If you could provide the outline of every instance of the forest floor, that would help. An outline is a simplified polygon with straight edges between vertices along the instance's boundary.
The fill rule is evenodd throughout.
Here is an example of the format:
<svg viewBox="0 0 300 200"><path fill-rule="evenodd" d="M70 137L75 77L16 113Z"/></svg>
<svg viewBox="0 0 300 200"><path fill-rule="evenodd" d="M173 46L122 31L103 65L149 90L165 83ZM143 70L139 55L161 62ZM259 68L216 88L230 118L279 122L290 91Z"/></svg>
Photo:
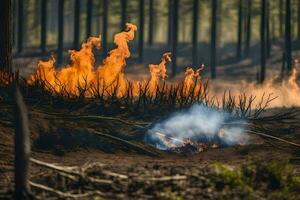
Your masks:
<svg viewBox="0 0 300 200"><path fill-rule="evenodd" d="M87 181L81 177L77 179L64 173L59 173L46 167L32 163L30 173L32 181L64 192L63 193L47 192L32 186L33 195L42 199L73 198L72 194L87 194L78 199L104 199L245 199L299 199L300 193L300 149L296 148L274 140L268 140L255 136L251 136L251 142L245 145L238 145L221 148L211 149L195 154L180 154L159 150L144 141L144 135L147 131L148 127L135 126L130 123L146 124L154 122L168 116L170 112L161 113L156 115L152 113L134 115L123 112L101 114L106 117L120 118L129 122L127 124L119 120L112 120L101 118L87 118L75 116L94 116L96 112L93 107L84 107L71 111L66 108L56 108L42 104L28 104L31 138L32 158L61 166L68 166L83 167L94 162L104 164L90 170L88 174L94 178L110 181L104 182ZM14 134L12 105L3 103L0 98L0 198L11 198L11 192L13 188L13 169L14 161L13 152ZM227 82L234 84L242 80L255 81L256 71L259 57L253 56L234 64L229 56L218 69L219 82L223 84ZM272 129L277 131L272 133L272 135L300 144L300 123L291 125L287 124L272 124ZM14 60L15 68L21 69L21 74L28 74L36 65L38 58L19 58ZM273 77L273 71L279 72L281 65L280 60L282 55L275 45L269 64L273 66L268 72L268 76ZM146 77L149 71L144 65L134 64L127 69L129 77L136 77L137 72L140 78ZM159 63L161 53L150 48L146 53L147 57L145 63ZM286 110L287 108L268 109L267 114L278 110ZM181 60L183 67L190 62ZM180 79L182 74L176 78ZM156 58L156 62L151 59Z"/></svg>

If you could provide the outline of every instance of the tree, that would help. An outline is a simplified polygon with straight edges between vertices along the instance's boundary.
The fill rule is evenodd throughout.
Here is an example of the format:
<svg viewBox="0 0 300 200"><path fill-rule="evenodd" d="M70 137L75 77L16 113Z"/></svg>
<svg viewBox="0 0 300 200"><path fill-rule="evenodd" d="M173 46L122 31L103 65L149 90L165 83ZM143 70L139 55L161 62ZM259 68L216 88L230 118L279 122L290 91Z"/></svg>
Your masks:
<svg viewBox="0 0 300 200"><path fill-rule="evenodd" d="M17 52L20 53L23 51L23 44L24 32L24 28L23 24L24 20L24 1L22 0L18 0L18 29L17 42L18 40Z"/></svg>
<svg viewBox="0 0 300 200"><path fill-rule="evenodd" d="M167 37L168 41L167 40L168 44L168 47L170 47L172 42L172 18L173 18L172 16L173 0L168 0L168 31L167 35L168 33Z"/></svg>
<svg viewBox="0 0 300 200"><path fill-rule="evenodd" d="M143 52L144 36L144 0L140 0L139 3L139 12L140 10L139 19L139 46L138 44L139 48L139 62L142 62L143 60Z"/></svg>
<svg viewBox="0 0 300 200"><path fill-rule="evenodd" d="M41 0L41 15L40 13L41 17L41 38L40 47L43 53L47 52L46 51L47 35L47 0Z"/></svg>
<svg viewBox="0 0 300 200"><path fill-rule="evenodd" d="M261 45L260 49L261 53L261 66L260 70L259 83L263 83L265 79L266 63L266 16L267 0L261 0L261 22L260 31Z"/></svg>
<svg viewBox="0 0 300 200"><path fill-rule="evenodd" d="M266 55L269 59L270 55L271 49L270 32L270 2L267 0L266 5Z"/></svg>
<svg viewBox="0 0 300 200"><path fill-rule="evenodd" d="M287 66L288 71L290 72L292 68L292 60L291 43L291 4L290 0L286 0L286 7L285 24L285 50Z"/></svg>
<svg viewBox="0 0 300 200"><path fill-rule="evenodd" d="M300 40L300 0L298 0L297 7L297 39Z"/></svg>
<svg viewBox="0 0 300 200"><path fill-rule="evenodd" d="M251 27L252 23L252 0L247 0L247 12L246 29L246 39L245 43L246 45L245 50L245 54L248 55L249 53L250 45L251 41L252 25Z"/></svg>
<svg viewBox="0 0 300 200"><path fill-rule="evenodd" d="M86 12L87 16L86 27L86 38L90 37L92 33L92 22L93 6L93 0L87 0L87 7Z"/></svg>
<svg viewBox="0 0 300 200"><path fill-rule="evenodd" d="M74 11L74 34L73 47L74 49L78 49L79 47L80 31L80 0L75 0Z"/></svg>
<svg viewBox="0 0 300 200"><path fill-rule="evenodd" d="M280 37L284 37L283 36L284 21L283 23L284 16L284 12L283 14L284 8L284 0L279 0L279 27Z"/></svg>
<svg viewBox="0 0 300 200"><path fill-rule="evenodd" d="M149 21L148 36L148 44L151 46L153 43L153 19L154 15L153 17L154 11L153 12L154 7L153 9L154 0L149 0Z"/></svg>
<svg viewBox="0 0 300 200"><path fill-rule="evenodd" d="M198 54L197 50L198 42L198 20L199 4L198 0L194 0L193 3L193 14L192 29L193 27L192 33L192 37L193 51L192 49L193 57L193 66L197 66L198 64L198 59L197 54Z"/></svg>
<svg viewBox="0 0 300 200"><path fill-rule="evenodd" d="M125 25L127 21L127 0L121 0L121 19L120 28L123 29L125 28Z"/></svg>
<svg viewBox="0 0 300 200"><path fill-rule="evenodd" d="M217 28L217 0L212 0L212 8L211 25L211 53L210 57L211 73L211 78L214 79L216 78L216 50Z"/></svg>
<svg viewBox="0 0 300 200"><path fill-rule="evenodd" d="M108 0L103 0L103 15L102 32L102 39L103 49L104 57L107 53L107 32L108 16Z"/></svg>
<svg viewBox="0 0 300 200"><path fill-rule="evenodd" d="M177 51L178 33L178 6L179 0L173 0L172 15L172 75L170 76L175 77L177 70L177 62L176 64L177 58Z"/></svg>
<svg viewBox="0 0 300 200"><path fill-rule="evenodd" d="M2 4L2 12L0 12L0 23L1 27L0 36L0 70L2 70L10 72L12 71L12 5L11 0L3 0L1 6Z"/></svg>
<svg viewBox="0 0 300 200"><path fill-rule="evenodd" d="M58 5L58 42L57 59L57 63L60 64L61 64L63 59L64 37L64 0L59 0Z"/></svg>
<svg viewBox="0 0 300 200"><path fill-rule="evenodd" d="M238 0L238 30L237 28L238 32L237 50L236 54L238 59L242 58L241 57L242 43L242 28L243 22L242 24L243 16L243 5L242 0Z"/></svg>

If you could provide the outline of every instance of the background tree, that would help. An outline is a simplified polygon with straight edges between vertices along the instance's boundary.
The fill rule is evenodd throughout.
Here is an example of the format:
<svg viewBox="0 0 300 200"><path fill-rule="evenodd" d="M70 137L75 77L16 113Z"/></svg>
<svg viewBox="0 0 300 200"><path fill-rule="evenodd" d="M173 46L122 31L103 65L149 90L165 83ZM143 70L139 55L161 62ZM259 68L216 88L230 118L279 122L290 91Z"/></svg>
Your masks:
<svg viewBox="0 0 300 200"><path fill-rule="evenodd" d="M241 57L242 43L242 28L243 22L242 24L243 20L243 0L238 0L238 27L237 32L238 30L237 36L238 34L237 46L237 50L236 54L238 59L242 58Z"/></svg>
<svg viewBox="0 0 300 200"><path fill-rule="evenodd" d="M121 0L121 21L120 26L121 30L124 29L125 25L127 21L127 2L128 4L127 0Z"/></svg>
<svg viewBox="0 0 300 200"><path fill-rule="evenodd" d="M249 52L251 40L252 24L252 0L247 0L247 14L246 27L246 31L245 52L246 55L249 55Z"/></svg>
<svg viewBox="0 0 300 200"><path fill-rule="evenodd" d="M4 70L10 72L12 71L12 19L12 5L11 0L3 0L1 6L2 4L2 10L0 13L0 24L1 28L0 35L0 70Z"/></svg>
<svg viewBox="0 0 300 200"><path fill-rule="evenodd" d="M291 2L290 0L286 0L286 6L285 28L285 50L287 66L287 70L290 71L291 71L292 67L292 61L291 44Z"/></svg>
<svg viewBox="0 0 300 200"><path fill-rule="evenodd" d="M80 32L80 0L75 0L74 9L74 30L73 47L74 49L78 49L79 48Z"/></svg>
<svg viewBox="0 0 300 200"><path fill-rule="evenodd" d="M261 66L260 70L259 83L263 83L265 79L266 63L266 14L267 4L267 0L261 0L261 25L260 29L261 33L260 32L261 42L260 50L261 52Z"/></svg>
<svg viewBox="0 0 300 200"><path fill-rule="evenodd" d="M211 9L212 9L211 26L211 54L210 58L211 72L211 78L214 79L216 78L216 50L217 28L217 8L218 0L212 0L212 4Z"/></svg>
<svg viewBox="0 0 300 200"><path fill-rule="evenodd" d="M24 21L24 1L22 0L18 0L18 31L17 40L18 44L17 49L18 53L20 53L23 51L23 47L24 31L24 25L23 27Z"/></svg>
<svg viewBox="0 0 300 200"><path fill-rule="evenodd" d="M154 0L149 0L149 20L148 35L148 44L151 46L153 43L153 28L154 18L153 20L154 16Z"/></svg>
<svg viewBox="0 0 300 200"><path fill-rule="evenodd" d="M90 37L92 32L92 24L93 8L93 0L87 0L87 6L86 13L87 17L86 20L87 18L86 23L86 38Z"/></svg>
<svg viewBox="0 0 300 200"><path fill-rule="evenodd" d="M139 45L139 62L142 62L143 60L143 52L144 36L144 0L139 0L139 13L140 11L139 16L139 39L138 43L139 41L138 47Z"/></svg>
<svg viewBox="0 0 300 200"><path fill-rule="evenodd" d="M199 4L198 0L193 0L193 12L192 29L192 39L193 51L192 49L193 55L193 66L197 66L198 64L198 58L197 54L198 54L197 50L198 42L198 20Z"/></svg>
<svg viewBox="0 0 300 200"><path fill-rule="evenodd" d="M177 51L178 33L178 6L179 0L173 0L172 9L172 77L175 77L177 70Z"/></svg>
<svg viewBox="0 0 300 200"><path fill-rule="evenodd" d="M107 32L108 18L108 1L110 0L103 0L103 14L102 31L102 45L104 56L107 54L107 34L108 36Z"/></svg>
<svg viewBox="0 0 300 200"><path fill-rule="evenodd" d="M46 51L47 39L47 0L41 0L41 13L40 11L41 19L41 42L40 46L43 53L47 52Z"/></svg>
<svg viewBox="0 0 300 200"><path fill-rule="evenodd" d="M64 0L59 0L58 5L58 40L57 59L57 63L60 64L61 64L63 59L64 37Z"/></svg>

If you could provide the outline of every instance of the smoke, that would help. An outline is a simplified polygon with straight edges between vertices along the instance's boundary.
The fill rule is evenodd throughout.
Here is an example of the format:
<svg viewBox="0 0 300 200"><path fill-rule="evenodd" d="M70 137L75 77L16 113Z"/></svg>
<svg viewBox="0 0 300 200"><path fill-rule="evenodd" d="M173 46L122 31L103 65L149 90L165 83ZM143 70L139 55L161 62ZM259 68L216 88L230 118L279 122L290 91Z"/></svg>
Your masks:
<svg viewBox="0 0 300 200"><path fill-rule="evenodd" d="M240 120L234 120L230 114L223 111L213 109L207 107L203 105L196 104L187 110L180 111L175 113L167 119L161 122L156 124L148 131L146 135L145 140L160 149L165 150L169 149L171 147L178 146L182 145L183 141L189 139L193 141L202 142L214 143L215 142L221 145L226 146L233 145L246 142L248 138L244 131L244 122Z"/></svg>

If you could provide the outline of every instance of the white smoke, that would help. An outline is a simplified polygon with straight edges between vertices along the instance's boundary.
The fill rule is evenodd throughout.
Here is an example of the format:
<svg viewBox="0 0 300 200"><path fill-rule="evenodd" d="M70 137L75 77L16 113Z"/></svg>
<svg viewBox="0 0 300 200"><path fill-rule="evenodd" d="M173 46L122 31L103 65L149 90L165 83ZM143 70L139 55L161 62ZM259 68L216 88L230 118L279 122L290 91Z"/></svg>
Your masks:
<svg viewBox="0 0 300 200"><path fill-rule="evenodd" d="M154 125L147 133L145 138L148 143L154 144L158 148L164 150L169 148L166 144L164 140L165 136L168 138L172 138L172 143L175 145L179 145L180 141L187 139L190 139L199 142L212 142L216 141L226 146L233 145L241 143L245 143L247 139L247 135L244 131L244 122L240 120L235 120L230 114L223 111L213 109L207 107L203 105L196 104L187 110L177 112L167 119L161 122ZM220 131L222 131L221 136L220 138Z"/></svg>

